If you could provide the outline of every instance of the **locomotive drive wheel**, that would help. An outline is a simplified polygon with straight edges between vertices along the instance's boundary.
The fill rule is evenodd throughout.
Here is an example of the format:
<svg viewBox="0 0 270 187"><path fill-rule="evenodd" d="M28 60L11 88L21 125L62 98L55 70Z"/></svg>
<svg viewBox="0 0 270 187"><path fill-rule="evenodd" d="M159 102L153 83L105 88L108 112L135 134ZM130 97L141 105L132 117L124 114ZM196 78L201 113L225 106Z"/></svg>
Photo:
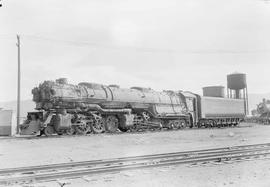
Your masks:
<svg viewBox="0 0 270 187"><path fill-rule="evenodd" d="M119 121L117 117L113 115L109 115L111 116L107 116L105 122L105 127L106 131L112 133L117 132L119 124Z"/></svg>
<svg viewBox="0 0 270 187"><path fill-rule="evenodd" d="M85 135L89 132L91 131L91 127L87 125L79 125L81 126L76 126L75 128L76 134L81 135Z"/></svg>
<svg viewBox="0 0 270 187"><path fill-rule="evenodd" d="M47 126L44 130L44 134L47 136L49 136L55 133L55 131L53 127L51 126Z"/></svg>
<svg viewBox="0 0 270 187"><path fill-rule="evenodd" d="M91 126L91 128L94 134L95 132L96 134L101 133L105 131L105 124L104 126L105 121L102 117L101 119L97 119Z"/></svg>
<svg viewBox="0 0 270 187"><path fill-rule="evenodd" d="M82 123L78 123L78 124L73 126L75 130L75 133L79 135L86 135L86 134L91 132L91 123L87 122L89 123L85 122L80 122Z"/></svg>

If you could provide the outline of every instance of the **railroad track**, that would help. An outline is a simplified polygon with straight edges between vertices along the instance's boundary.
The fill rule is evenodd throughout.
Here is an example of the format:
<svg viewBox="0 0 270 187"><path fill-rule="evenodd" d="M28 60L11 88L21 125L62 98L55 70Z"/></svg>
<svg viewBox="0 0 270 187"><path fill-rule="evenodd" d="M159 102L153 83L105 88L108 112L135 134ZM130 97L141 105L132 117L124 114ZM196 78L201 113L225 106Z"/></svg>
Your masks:
<svg viewBox="0 0 270 187"><path fill-rule="evenodd" d="M84 135L57 135L57 134L49 136L45 136L27 135L23 135L16 138L21 139L36 139L55 138L64 138L90 136L108 135L113 136L129 134L138 134L157 133L162 133L180 131L189 131L200 130L219 129L243 128L252 127L250 126L241 126L237 125L237 126L226 127L222 127L218 128L219 127L207 128L192 128L174 129L161 129L163 130L155 129L150 129L138 131L121 132L111 133L107 133L109 132L98 134L94 134L92 133ZM5 139L14 139L14 137L4 137L0 139L0 140Z"/></svg>
<svg viewBox="0 0 270 187"><path fill-rule="evenodd" d="M270 143L265 144L260 144L240 146L201 150L180 152L169 153L139 156L110 159L75 162L58 164L35 166L4 169L0 170L0 185L5 185L17 183L41 182L66 178L74 178L83 176L109 172L123 171L124 170L139 169L155 167L166 166L181 164L186 164L206 162L220 162L230 160L238 160L252 158L264 157L270 155Z"/></svg>

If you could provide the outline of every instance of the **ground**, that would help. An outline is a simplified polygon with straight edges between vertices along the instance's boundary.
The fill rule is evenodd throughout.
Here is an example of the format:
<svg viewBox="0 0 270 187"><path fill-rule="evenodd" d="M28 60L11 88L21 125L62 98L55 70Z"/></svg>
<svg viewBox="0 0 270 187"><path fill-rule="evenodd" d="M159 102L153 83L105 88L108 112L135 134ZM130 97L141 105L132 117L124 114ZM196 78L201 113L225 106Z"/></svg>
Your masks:
<svg viewBox="0 0 270 187"><path fill-rule="evenodd" d="M188 165L184 165L141 170L127 171L116 173L92 176L86 176L80 179L60 180L56 182L50 182L35 184L34 187L53 186L58 187L62 184L66 183L67 187L76 186L84 187L85 186L111 187L113 186L117 187L121 186L126 187L165 187L169 186L176 187L182 186L197 187L225 186L246 187L255 187L259 186L270 187L270 160L260 160L258 161L248 161L235 163L205 164L206 165L201 164L197 166Z"/></svg>
<svg viewBox="0 0 270 187"><path fill-rule="evenodd" d="M247 124L243 124L235 128L213 129L190 129L175 131L170 131L128 134L119 134L115 135L107 134L84 136L59 137L27 139L23 138L0 138L0 168L36 165L87 160L131 156L171 152L223 147L261 143L270 143L270 126ZM36 184L33 186L58 186L61 182L66 183L70 186L270 186L270 159L256 160L245 161L234 163L228 162L216 164L211 163L196 165L183 165L150 169L127 171L103 175L87 176L79 179L65 180Z"/></svg>

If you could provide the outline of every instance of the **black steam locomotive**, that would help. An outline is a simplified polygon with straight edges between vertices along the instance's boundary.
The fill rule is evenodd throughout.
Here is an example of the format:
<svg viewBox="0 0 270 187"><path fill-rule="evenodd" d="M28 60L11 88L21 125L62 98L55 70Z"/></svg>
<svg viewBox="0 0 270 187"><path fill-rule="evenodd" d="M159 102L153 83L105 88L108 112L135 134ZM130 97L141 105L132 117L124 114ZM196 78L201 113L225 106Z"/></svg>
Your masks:
<svg viewBox="0 0 270 187"><path fill-rule="evenodd" d="M121 88L116 85L105 86L105 85L83 82L76 85L68 84L66 79L61 78L55 81L45 81L37 87L32 90L33 100L36 104L36 112L29 112L26 120L21 126L20 134L43 134L47 135L56 134L83 134L108 132L113 133L119 131L135 131L147 129L179 129L187 127L215 127L236 125L245 117L244 100L240 99L232 99L221 97L207 97L189 92L177 91L169 91L158 92L149 88L133 87L129 89Z"/></svg>

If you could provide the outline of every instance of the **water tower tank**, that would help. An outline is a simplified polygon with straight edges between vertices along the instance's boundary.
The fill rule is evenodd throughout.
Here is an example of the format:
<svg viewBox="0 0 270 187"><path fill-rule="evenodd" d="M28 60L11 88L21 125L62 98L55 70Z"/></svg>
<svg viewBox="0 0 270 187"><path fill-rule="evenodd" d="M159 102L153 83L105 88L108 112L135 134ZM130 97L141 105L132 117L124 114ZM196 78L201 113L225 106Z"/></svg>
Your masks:
<svg viewBox="0 0 270 187"><path fill-rule="evenodd" d="M209 86L207 87L203 87L203 96L214 97L224 97L225 93L224 95L224 87L222 86Z"/></svg>
<svg viewBox="0 0 270 187"><path fill-rule="evenodd" d="M228 75L227 76L227 95L229 98L238 99L243 99L244 101L245 114L248 114L248 95L246 78L246 74L240 73L233 73Z"/></svg>
<svg viewBox="0 0 270 187"><path fill-rule="evenodd" d="M240 73L235 73L227 75L227 86L229 89L236 90L240 90L246 88L247 85L246 80L246 74Z"/></svg>

